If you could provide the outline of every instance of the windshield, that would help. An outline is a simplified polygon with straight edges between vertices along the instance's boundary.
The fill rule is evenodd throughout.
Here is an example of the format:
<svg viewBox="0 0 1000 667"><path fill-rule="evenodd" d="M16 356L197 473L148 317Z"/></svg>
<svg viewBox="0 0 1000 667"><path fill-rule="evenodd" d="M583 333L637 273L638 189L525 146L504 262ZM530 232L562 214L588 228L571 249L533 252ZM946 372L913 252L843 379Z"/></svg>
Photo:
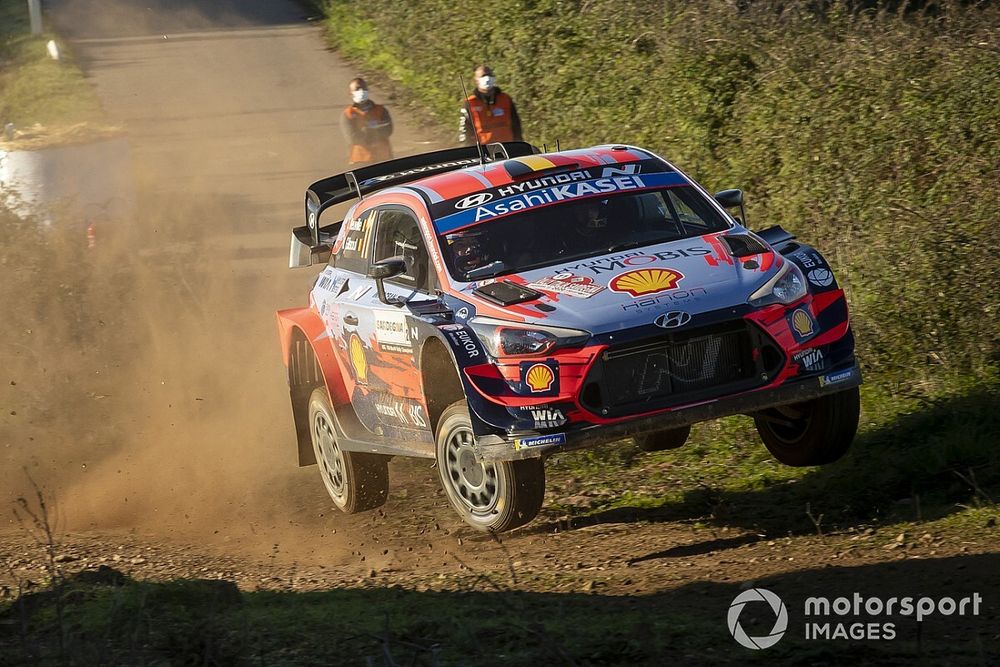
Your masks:
<svg viewBox="0 0 1000 667"><path fill-rule="evenodd" d="M451 275L459 281L470 282L624 250L657 244L729 229L729 223L693 186L686 185L653 191L615 195L607 198L591 197L525 211L442 236L440 240Z"/></svg>

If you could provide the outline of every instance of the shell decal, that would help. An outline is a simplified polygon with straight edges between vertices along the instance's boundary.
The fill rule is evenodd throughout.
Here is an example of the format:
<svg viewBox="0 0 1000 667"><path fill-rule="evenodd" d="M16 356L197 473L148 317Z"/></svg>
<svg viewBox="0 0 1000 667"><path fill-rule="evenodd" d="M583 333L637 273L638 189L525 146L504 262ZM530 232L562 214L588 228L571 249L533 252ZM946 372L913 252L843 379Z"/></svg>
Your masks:
<svg viewBox="0 0 1000 667"><path fill-rule="evenodd" d="M798 309L793 313L792 320L792 325L795 331L799 336L804 338L810 336L814 333L814 327L812 319L804 309Z"/></svg>
<svg viewBox="0 0 1000 667"><path fill-rule="evenodd" d="M360 338L355 334L351 336L349 344L349 355L356 379L359 384L365 384L367 381L367 362L363 344Z"/></svg>
<svg viewBox="0 0 1000 667"><path fill-rule="evenodd" d="M534 365L529 368L525 375L525 381L532 392L542 392L550 390L555 379L554 373L550 367L544 364L539 363Z"/></svg>
<svg viewBox="0 0 1000 667"><path fill-rule="evenodd" d="M616 292L625 292L634 297L675 289L680 281L684 276L679 271L663 268L633 270L616 276L609 284L609 288Z"/></svg>

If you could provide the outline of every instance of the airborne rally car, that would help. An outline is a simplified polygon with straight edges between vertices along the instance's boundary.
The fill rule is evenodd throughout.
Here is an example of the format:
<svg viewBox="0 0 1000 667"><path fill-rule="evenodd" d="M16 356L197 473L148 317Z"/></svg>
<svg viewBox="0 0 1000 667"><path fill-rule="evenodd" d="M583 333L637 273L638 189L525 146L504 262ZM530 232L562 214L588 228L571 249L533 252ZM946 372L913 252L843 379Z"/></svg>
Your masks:
<svg viewBox="0 0 1000 667"><path fill-rule="evenodd" d="M845 454L859 424L859 375L845 297L824 257L777 226L753 234L726 210L742 208L742 192L730 189L712 196L671 164L644 149L613 145L539 155L528 143L512 142L488 146L483 157L476 147L444 150L360 168L313 183L306 195L306 226L293 229L290 265L324 264L305 307L279 311L278 324L289 381L300 465L316 463L335 505L350 513L384 504L388 487L387 460L394 455L434 458L449 501L467 523L481 530L503 531L525 524L538 513L544 494L544 459L552 453L633 437L644 450L660 450L682 446L693 423L732 414L751 414L766 448L780 461L793 467L830 463ZM324 225L321 217L332 205L356 200L343 220Z"/></svg>

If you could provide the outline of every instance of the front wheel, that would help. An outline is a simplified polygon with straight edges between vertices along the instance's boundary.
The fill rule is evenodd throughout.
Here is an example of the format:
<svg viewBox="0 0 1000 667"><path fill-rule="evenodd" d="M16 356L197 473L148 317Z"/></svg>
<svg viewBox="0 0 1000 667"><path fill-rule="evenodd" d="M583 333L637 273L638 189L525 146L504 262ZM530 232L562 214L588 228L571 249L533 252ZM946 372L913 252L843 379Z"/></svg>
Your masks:
<svg viewBox="0 0 1000 667"><path fill-rule="evenodd" d="M459 401L445 409L438 424L436 436L436 459L441 482L451 504L465 522L481 532L504 532L526 524L536 516L542 505L545 484L544 465L540 458L487 463L477 460L473 444L474 438L467 402Z"/></svg>
<svg viewBox="0 0 1000 667"><path fill-rule="evenodd" d="M855 387L837 393L824 396L805 402L770 409L754 415L755 425L767 449L780 463L797 467L821 465L839 460L848 450L857 430L860 413L860 391Z"/></svg>
<svg viewBox="0 0 1000 667"><path fill-rule="evenodd" d="M368 453L343 451L338 444L332 407L325 387L318 387L311 395L309 405L309 415L310 431L315 455L325 487L337 508L348 514L377 508L385 503L388 495L388 478L387 457Z"/></svg>

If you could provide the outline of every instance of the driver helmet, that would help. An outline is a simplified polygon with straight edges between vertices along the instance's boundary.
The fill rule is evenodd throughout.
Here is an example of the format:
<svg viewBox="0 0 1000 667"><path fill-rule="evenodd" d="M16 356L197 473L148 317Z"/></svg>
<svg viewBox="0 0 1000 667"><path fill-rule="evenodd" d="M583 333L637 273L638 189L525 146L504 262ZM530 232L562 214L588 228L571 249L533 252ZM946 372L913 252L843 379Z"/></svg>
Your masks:
<svg viewBox="0 0 1000 667"><path fill-rule="evenodd" d="M462 273L467 273L487 264L490 259L484 244L484 232L476 230L446 235L446 240L454 259L455 268Z"/></svg>
<svg viewBox="0 0 1000 667"><path fill-rule="evenodd" d="M601 200L589 200L584 202L577 210L578 225L577 229L580 234L584 236L592 236L603 233L607 229L609 221L609 199L603 199Z"/></svg>

